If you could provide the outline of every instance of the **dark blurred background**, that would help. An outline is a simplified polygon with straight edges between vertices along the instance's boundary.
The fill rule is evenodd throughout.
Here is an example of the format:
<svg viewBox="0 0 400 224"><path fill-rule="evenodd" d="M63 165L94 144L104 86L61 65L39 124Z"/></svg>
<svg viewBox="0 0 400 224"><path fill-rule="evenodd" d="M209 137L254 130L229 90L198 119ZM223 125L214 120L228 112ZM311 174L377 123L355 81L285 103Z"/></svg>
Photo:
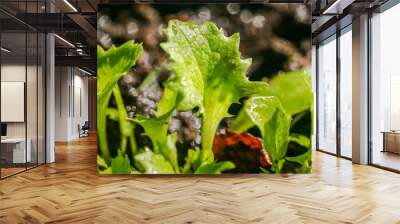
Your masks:
<svg viewBox="0 0 400 224"><path fill-rule="evenodd" d="M119 82L128 114L131 118L137 113L149 116L154 116L157 103L162 95L162 82L171 75L169 70L164 66L167 56L160 47L160 43L165 41L163 30L170 19L178 19L182 21L191 21L195 23L201 23L205 21L213 21L219 27L223 28L228 36L239 31L241 40L240 49L243 58L252 58L253 62L248 73L249 80L266 80L282 72L296 70L309 67L311 63L311 15L310 8L305 4L242 4L231 3L227 4L187 4L183 5L169 4L98 5L98 29L97 40L99 45L106 49L114 45L119 45L129 40L143 43L144 51L134 69ZM200 146L201 138L199 132L201 124L201 118L195 117L192 111L175 113L170 123L170 132L179 132L179 143L183 148ZM112 141L118 139L118 133L108 133ZM229 112L234 113L241 108L238 107Z"/></svg>

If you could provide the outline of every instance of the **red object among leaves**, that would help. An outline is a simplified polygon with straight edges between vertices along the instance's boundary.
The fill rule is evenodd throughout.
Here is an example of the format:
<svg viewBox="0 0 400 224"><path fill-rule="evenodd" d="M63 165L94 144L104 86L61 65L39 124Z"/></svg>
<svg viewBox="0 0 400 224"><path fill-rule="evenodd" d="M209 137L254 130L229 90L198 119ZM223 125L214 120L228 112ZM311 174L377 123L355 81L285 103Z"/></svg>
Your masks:
<svg viewBox="0 0 400 224"><path fill-rule="evenodd" d="M241 171L251 172L259 167L270 168L272 164L270 157L268 153L264 148L262 139L254 136L250 133L246 133L234 132L229 131L225 134L217 134L214 140L213 151L217 159L222 160L229 160L235 163L237 169L241 169Z"/></svg>

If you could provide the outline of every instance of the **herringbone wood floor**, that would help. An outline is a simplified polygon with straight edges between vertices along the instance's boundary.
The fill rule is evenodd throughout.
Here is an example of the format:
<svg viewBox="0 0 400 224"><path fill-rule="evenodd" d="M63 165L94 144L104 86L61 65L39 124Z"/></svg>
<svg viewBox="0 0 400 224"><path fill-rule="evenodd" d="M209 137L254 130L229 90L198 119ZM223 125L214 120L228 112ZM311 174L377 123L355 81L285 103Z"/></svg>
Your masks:
<svg viewBox="0 0 400 224"><path fill-rule="evenodd" d="M400 175L366 166L353 165L348 161L317 152L314 156L314 169L312 175L291 175L287 177L272 175L242 175L218 177L204 177L195 176L189 177L99 176L96 172L96 139L92 137L67 144L58 144L55 164L40 167L10 178L0 181L0 223L158 223L335 223L400 223Z"/></svg>

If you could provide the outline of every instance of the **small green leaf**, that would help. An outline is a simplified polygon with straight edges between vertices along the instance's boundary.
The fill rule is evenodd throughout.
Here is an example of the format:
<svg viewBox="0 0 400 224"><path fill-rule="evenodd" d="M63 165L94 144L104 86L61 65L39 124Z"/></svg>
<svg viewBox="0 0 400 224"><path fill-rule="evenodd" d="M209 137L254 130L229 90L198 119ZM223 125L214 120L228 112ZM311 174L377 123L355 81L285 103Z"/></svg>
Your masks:
<svg viewBox="0 0 400 224"><path fill-rule="evenodd" d="M124 156L123 154L119 149L117 157L111 159L111 169L113 174L130 174L131 172L130 160L126 154Z"/></svg>
<svg viewBox="0 0 400 224"><path fill-rule="evenodd" d="M259 129L264 140L264 144L266 149L271 157L273 163L273 167L277 168L277 172L279 172L279 166L278 162L285 157L289 139L289 132L291 119L290 117L283 108L278 98L274 97L265 97L260 96L256 97L253 97L247 100L244 106L244 109L248 116L252 121Z"/></svg>
<svg viewBox="0 0 400 224"><path fill-rule="evenodd" d="M304 153L294 156L287 156L286 155L285 160L292 162L295 162L301 166L301 168L296 170L298 170L298 172L309 172L311 168L311 155L312 157L311 148L311 142L309 138L303 135L297 134L293 134L289 137L289 141L297 144L302 147L306 148L306 150Z"/></svg>
<svg viewBox="0 0 400 224"><path fill-rule="evenodd" d="M229 128L230 129L237 132L245 132L249 129L255 126L255 125L247 113L246 110L242 109L235 118L231 124Z"/></svg>
<svg viewBox="0 0 400 224"><path fill-rule="evenodd" d="M106 168L108 169L100 170L98 168L98 173L102 175L104 174L108 175L106 174L113 174L112 169L111 167Z"/></svg>
<svg viewBox="0 0 400 224"><path fill-rule="evenodd" d="M154 153L149 149L147 147L144 152L135 155L135 163L141 171L147 174L171 174L175 173L174 169L173 168L169 162L165 160L163 155Z"/></svg>
<svg viewBox="0 0 400 224"><path fill-rule="evenodd" d="M196 170L195 174L219 174L223 172L223 171L230 170L235 168L235 166L232 162L228 161L223 161L225 162L217 162L207 163L202 165Z"/></svg>
<svg viewBox="0 0 400 224"><path fill-rule="evenodd" d="M175 133L168 135L168 125L173 112L174 112L176 106L180 99L180 96L176 94L175 97L165 98L164 97L164 101L158 104L157 118L149 118L138 114L135 118L129 120L138 124L144 128L145 132L144 134L149 137L152 142L154 152L163 156L173 167L176 173L180 172L178 164L176 144L177 138L177 134Z"/></svg>
<svg viewBox="0 0 400 224"><path fill-rule="evenodd" d="M136 62L143 50L143 48L141 44L134 43L133 41L129 41L118 47L114 46L105 51L99 46L97 48L97 57L98 85L97 89L98 95L102 95L111 92L113 88L120 78L127 73Z"/></svg>
<svg viewBox="0 0 400 224"><path fill-rule="evenodd" d="M108 166L104 160L101 156L97 155L97 163L98 167L104 168L108 168Z"/></svg>
<svg viewBox="0 0 400 224"><path fill-rule="evenodd" d="M285 158L287 161L296 162L301 165L305 163L307 161L308 161L310 156L309 153L305 153L294 157L287 157Z"/></svg>
<svg viewBox="0 0 400 224"><path fill-rule="evenodd" d="M116 108L109 107L108 109L107 107L107 112L106 112L109 119L113 121L118 121L119 118L118 111Z"/></svg>
<svg viewBox="0 0 400 224"><path fill-rule="evenodd" d="M110 164L110 154L107 139L106 123L107 121L107 109L112 92L117 83L122 76L126 74L129 70L136 62L143 49L141 44L136 44L132 41L129 41L118 47L113 46L105 52L99 45L97 48L97 74L98 72L97 81L97 123L99 147L102 156L107 164Z"/></svg>
<svg viewBox="0 0 400 224"><path fill-rule="evenodd" d="M200 154L200 150L199 149L193 150L195 149L189 149L188 152L187 156L185 159L185 163L182 170L182 173L187 174L192 173L198 168L199 164L197 164L196 168L193 169L195 162L198 158Z"/></svg>
<svg viewBox="0 0 400 224"><path fill-rule="evenodd" d="M174 168L176 173L180 172L179 171L177 152L176 144L178 137L177 133L175 131L175 133L168 135L167 138L166 144L164 145L165 149L161 150L163 152L164 157L169 161Z"/></svg>
<svg viewBox="0 0 400 224"><path fill-rule="evenodd" d="M144 134L150 138L152 142L153 146L153 149L155 153L160 153L164 150L163 149L167 142L168 124L170 116L173 113L167 114L164 116L156 118L149 118L141 115L137 115L135 118L129 119L127 119L138 124L143 127L145 132Z"/></svg>
<svg viewBox="0 0 400 224"><path fill-rule="evenodd" d="M134 119L129 119L132 121L137 123L144 128L145 133L144 134L149 137L153 145L153 149L155 153L160 154L173 166L176 172L179 172L178 162L176 148L175 144L178 137L176 133L168 135L168 122L172 113L171 111L170 113L160 117L156 118L148 118L141 115L137 115Z"/></svg>
<svg viewBox="0 0 400 224"><path fill-rule="evenodd" d="M306 148L309 148L311 146L311 142L309 138L306 136L298 134L291 134L289 138L290 143L291 142L294 142Z"/></svg>
<svg viewBox="0 0 400 224"><path fill-rule="evenodd" d="M235 166L232 162L228 161L216 162L214 160L212 151L207 151L196 149L189 149L188 152L185 163L183 168L182 173L189 174L189 173L202 174L218 174L226 170L234 169L236 167Z"/></svg>

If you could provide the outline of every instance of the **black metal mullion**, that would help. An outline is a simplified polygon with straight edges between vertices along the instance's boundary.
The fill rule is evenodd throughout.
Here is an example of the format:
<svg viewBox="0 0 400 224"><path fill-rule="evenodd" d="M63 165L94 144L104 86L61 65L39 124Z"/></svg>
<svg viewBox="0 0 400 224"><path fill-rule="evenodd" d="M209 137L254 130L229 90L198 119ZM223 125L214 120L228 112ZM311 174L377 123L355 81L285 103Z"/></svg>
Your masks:
<svg viewBox="0 0 400 224"><path fill-rule="evenodd" d="M316 104L315 104L316 122L315 126L316 128L316 149L319 149L319 44L317 44L316 47L316 55L315 53L316 59L315 58L316 68L315 81L316 89Z"/></svg>
<svg viewBox="0 0 400 224"><path fill-rule="evenodd" d="M27 113L27 84L28 62L28 27L26 23L25 28L25 85L24 92L25 97L24 104L24 111L25 129L25 170L27 170L27 158L28 160L27 151L28 146L27 137ZM27 21L27 0L25 2L25 21Z"/></svg>
<svg viewBox="0 0 400 224"><path fill-rule="evenodd" d="M368 164L373 164L373 159L372 138L372 90L373 92L372 85L372 65L371 61L372 51L372 30L371 25L372 15L372 11L368 12L367 29L367 45L368 49L367 58L367 67L368 65L367 74L367 93L368 91L367 100L367 109L368 107L367 116L368 123L367 126L367 132L368 138L367 136L368 146L367 144L368 152L367 159Z"/></svg>
<svg viewBox="0 0 400 224"><path fill-rule="evenodd" d="M37 56L36 54L37 59L36 64L36 166L40 165L39 164L39 68L39 32L36 32L36 50ZM37 0L36 3L36 12L39 13L39 0Z"/></svg>
<svg viewBox="0 0 400 224"><path fill-rule="evenodd" d="M340 40L341 32L338 28L336 34L336 153L338 157L341 157L341 113L340 115L341 109L340 105L341 101L341 90L340 86L341 82L341 71L340 44Z"/></svg>
<svg viewBox="0 0 400 224"><path fill-rule="evenodd" d="M2 75L1 71L2 65L2 53L0 50L0 125L2 124L1 119L1 108L2 110L1 105L1 85ZM1 157L2 145L0 142L0 179L2 179L2 166ZM2 23L0 23L0 47L2 47L2 33L1 29L2 27ZM1 137L1 133L0 135Z"/></svg>
<svg viewBox="0 0 400 224"><path fill-rule="evenodd" d="M47 54L48 34L46 31L44 34L44 79L41 81L44 81L44 112L44 137L43 135L44 141L44 164L48 163L47 162L47 144L48 146L47 139L47 94L47 81L48 77L47 66L47 59L48 61ZM47 14L47 0L46 0L45 5L45 11ZM43 75L42 73L42 77L43 79Z"/></svg>

